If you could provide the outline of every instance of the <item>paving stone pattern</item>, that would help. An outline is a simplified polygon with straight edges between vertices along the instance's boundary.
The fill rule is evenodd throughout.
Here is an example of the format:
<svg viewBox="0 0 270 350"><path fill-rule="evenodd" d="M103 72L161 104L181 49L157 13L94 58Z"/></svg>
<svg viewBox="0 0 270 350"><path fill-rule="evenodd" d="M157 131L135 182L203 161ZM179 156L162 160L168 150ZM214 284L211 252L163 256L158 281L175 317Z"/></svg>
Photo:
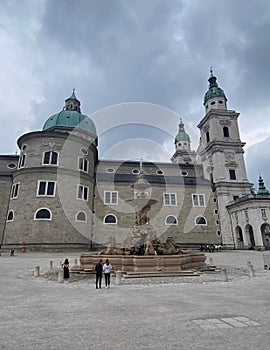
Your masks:
<svg viewBox="0 0 270 350"><path fill-rule="evenodd" d="M260 326L261 324L250 319L246 317L226 317L228 318L223 318L219 319L215 318L211 319L201 319L193 320L194 323L199 326L203 329L207 330L214 329L236 328L238 328L256 326Z"/></svg>
<svg viewBox="0 0 270 350"><path fill-rule="evenodd" d="M270 270L264 270L263 253L250 251L242 252L207 253L207 262L211 256L215 265L228 270L229 282L222 282L220 277L208 274L191 279L185 278L162 279L158 281L153 279L137 281L116 285L113 276L110 289L95 289L94 278L79 279L64 283L58 283L52 276L49 266L51 259L55 269L59 269L59 262L68 257L72 265L79 253L22 253L16 252L13 258L5 251L0 258L0 350L135 350L235 350L269 350L270 338L270 314L269 310L270 290ZM249 277L247 271L247 260L254 265L255 277ZM40 266L41 277L34 277L35 266Z"/></svg>

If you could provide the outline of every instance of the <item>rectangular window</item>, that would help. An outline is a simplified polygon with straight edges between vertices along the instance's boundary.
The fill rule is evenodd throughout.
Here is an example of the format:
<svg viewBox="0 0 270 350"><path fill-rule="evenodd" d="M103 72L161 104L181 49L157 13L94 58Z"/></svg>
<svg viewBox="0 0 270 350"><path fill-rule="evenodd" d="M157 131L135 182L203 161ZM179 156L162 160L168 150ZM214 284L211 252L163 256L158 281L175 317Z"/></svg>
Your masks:
<svg viewBox="0 0 270 350"><path fill-rule="evenodd" d="M40 196L55 196L55 182L53 181L39 181L38 184L38 188L37 195Z"/></svg>
<svg viewBox="0 0 270 350"><path fill-rule="evenodd" d="M45 195L46 193L46 181L40 181L39 184L38 191L38 195Z"/></svg>
<svg viewBox="0 0 270 350"><path fill-rule="evenodd" d="M231 180L236 180L236 174L234 169L230 169L229 171L229 175Z"/></svg>
<svg viewBox="0 0 270 350"><path fill-rule="evenodd" d="M58 161L58 153L55 152L51 152L51 164L52 164L56 165Z"/></svg>
<svg viewBox="0 0 270 350"><path fill-rule="evenodd" d="M20 158L19 159L18 165L18 169L24 167L25 165L25 161L26 157L25 154L21 154Z"/></svg>
<svg viewBox="0 0 270 350"><path fill-rule="evenodd" d="M192 196L193 206L205 206L205 201L204 194L193 194Z"/></svg>
<svg viewBox="0 0 270 350"><path fill-rule="evenodd" d="M164 204L166 206L176 206L177 203L176 198L176 194L174 193L165 193L163 194Z"/></svg>
<svg viewBox="0 0 270 350"><path fill-rule="evenodd" d="M88 197L89 189L87 186L79 185L78 184L78 189L77 198L80 199L87 201L88 201Z"/></svg>
<svg viewBox="0 0 270 350"><path fill-rule="evenodd" d="M261 215L263 219L267 219L266 210L265 208L261 208Z"/></svg>
<svg viewBox="0 0 270 350"><path fill-rule="evenodd" d="M45 152L44 155L43 164L49 164L50 162L50 152Z"/></svg>
<svg viewBox="0 0 270 350"><path fill-rule="evenodd" d="M116 191L104 191L104 204L113 204L117 205L118 203L118 192Z"/></svg>
<svg viewBox="0 0 270 350"><path fill-rule="evenodd" d="M12 185L11 194L11 199L13 199L18 198L19 190L19 183L14 184Z"/></svg>
<svg viewBox="0 0 270 350"><path fill-rule="evenodd" d="M83 158L79 158L79 170L86 172L88 172L88 165L89 161L87 159Z"/></svg>
<svg viewBox="0 0 270 350"><path fill-rule="evenodd" d="M48 182L47 185L47 195L49 196L53 196L54 194L55 183L53 182Z"/></svg>

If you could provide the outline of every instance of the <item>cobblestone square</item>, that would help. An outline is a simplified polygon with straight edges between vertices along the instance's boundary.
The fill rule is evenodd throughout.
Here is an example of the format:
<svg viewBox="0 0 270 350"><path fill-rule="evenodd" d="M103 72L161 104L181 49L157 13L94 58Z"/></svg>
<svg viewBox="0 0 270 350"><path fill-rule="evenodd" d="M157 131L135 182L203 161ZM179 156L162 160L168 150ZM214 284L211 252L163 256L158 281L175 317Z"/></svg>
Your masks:
<svg viewBox="0 0 270 350"><path fill-rule="evenodd" d="M211 350L224 349L257 350L269 348L270 334L269 328L270 314L268 305L270 298L270 271L263 268L263 252L247 251L226 251L206 255L208 262L210 257L218 268L226 268L228 273L228 282L222 282L219 272L204 274L199 277L144 279L133 281L123 281L123 285L116 285L113 277L111 289L96 290L93 278L78 279L65 283L59 283L55 280L47 278L51 259L56 270L66 256L72 262L80 256L76 253L65 254L59 253L15 253L14 258L4 252L0 258L1 267L0 272L0 305L1 309L0 330L0 349L11 350L51 349L56 350L87 349L104 350L117 349L121 350L146 349L178 349L185 350L206 349ZM247 260L254 265L255 277L248 277ZM41 277L34 277L35 266L40 266Z"/></svg>

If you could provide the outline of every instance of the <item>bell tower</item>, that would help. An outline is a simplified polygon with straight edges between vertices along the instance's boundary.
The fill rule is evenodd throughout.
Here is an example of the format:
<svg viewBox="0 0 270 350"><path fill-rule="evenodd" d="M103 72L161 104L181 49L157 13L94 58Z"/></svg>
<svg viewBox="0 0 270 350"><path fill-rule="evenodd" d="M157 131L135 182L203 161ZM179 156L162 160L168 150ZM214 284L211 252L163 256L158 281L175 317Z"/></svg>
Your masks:
<svg viewBox="0 0 270 350"><path fill-rule="evenodd" d="M193 164L195 160L196 154L195 156L195 151L192 151L190 147L191 143L189 135L186 133L182 119L181 117L180 120L178 133L175 138L175 152L170 160L174 163L181 164Z"/></svg>
<svg viewBox="0 0 270 350"><path fill-rule="evenodd" d="M198 161L203 165L204 177L208 179L212 182L213 190L216 194L216 198L219 210L219 220L221 233L224 244L228 246L234 246L233 237L231 231L231 226L230 217L226 207L232 200L251 193L252 184L248 182L246 171L243 148L245 143L241 142L240 137L238 123L239 113L227 109L227 99L224 92L217 84L217 79L213 74L212 68L210 71L209 88L204 97L205 115L198 125L201 134L200 143L198 151Z"/></svg>

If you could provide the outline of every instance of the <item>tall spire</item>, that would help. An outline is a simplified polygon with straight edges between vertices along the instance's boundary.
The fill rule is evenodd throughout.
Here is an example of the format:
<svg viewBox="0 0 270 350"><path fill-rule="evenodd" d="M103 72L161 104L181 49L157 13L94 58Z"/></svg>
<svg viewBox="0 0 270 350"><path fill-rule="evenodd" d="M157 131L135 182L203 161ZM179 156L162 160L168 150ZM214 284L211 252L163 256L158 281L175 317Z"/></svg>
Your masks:
<svg viewBox="0 0 270 350"><path fill-rule="evenodd" d="M257 192L257 194L262 195L268 195L269 193L269 192L266 187L265 188L263 177L262 179L261 174L259 174L259 178L258 182L259 184L259 188Z"/></svg>
<svg viewBox="0 0 270 350"><path fill-rule="evenodd" d="M186 141L190 142L190 138L188 134L186 132L184 126L184 124L181 117L180 118L179 129L178 133L175 138L175 143L179 142L180 141Z"/></svg>
<svg viewBox="0 0 270 350"><path fill-rule="evenodd" d="M210 67L210 76L208 80L209 84L209 89L213 87L218 87L218 85L216 81L217 79L213 74L213 69L214 68Z"/></svg>
<svg viewBox="0 0 270 350"><path fill-rule="evenodd" d="M205 105L207 101L216 97L221 97L225 99L225 104L227 100L227 99L223 90L218 86L216 77L213 73L213 69L214 68L210 67L210 76L208 80L209 84L209 88L204 97L204 103Z"/></svg>

